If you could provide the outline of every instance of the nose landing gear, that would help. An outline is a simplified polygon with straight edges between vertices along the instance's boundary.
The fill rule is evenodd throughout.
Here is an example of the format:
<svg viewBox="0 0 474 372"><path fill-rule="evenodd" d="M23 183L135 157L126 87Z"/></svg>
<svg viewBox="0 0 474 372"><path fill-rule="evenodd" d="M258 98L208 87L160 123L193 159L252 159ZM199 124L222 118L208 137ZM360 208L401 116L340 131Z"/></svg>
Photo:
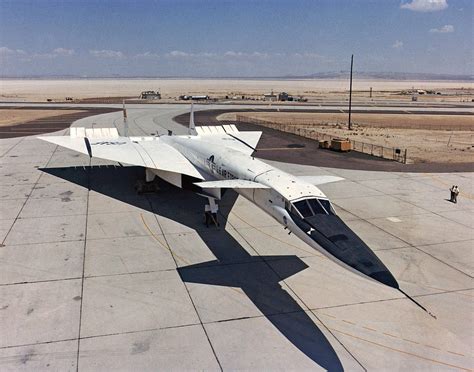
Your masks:
<svg viewBox="0 0 474 372"><path fill-rule="evenodd" d="M210 197L208 198L209 202L210 203L205 205L205 221L206 227L209 227L209 224L212 223L217 227L221 226L220 225L218 221L218 217L217 213L218 211L218 206L215 199Z"/></svg>

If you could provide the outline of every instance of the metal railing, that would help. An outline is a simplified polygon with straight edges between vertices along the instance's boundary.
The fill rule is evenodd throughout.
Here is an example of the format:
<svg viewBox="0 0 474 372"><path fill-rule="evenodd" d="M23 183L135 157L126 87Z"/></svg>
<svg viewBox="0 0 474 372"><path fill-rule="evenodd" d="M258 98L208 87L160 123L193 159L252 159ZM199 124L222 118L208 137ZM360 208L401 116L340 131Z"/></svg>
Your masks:
<svg viewBox="0 0 474 372"><path fill-rule="evenodd" d="M266 127L288 133L294 134L299 136L317 141L326 141L331 142L332 140L340 137L321 132L311 128L307 128L307 123L296 124L282 123L276 123L271 121L247 117L240 115L236 115L236 121L249 123ZM406 164L407 162L407 149L403 149L391 147L365 142L353 140L349 139L352 151L355 151L386 159L392 160Z"/></svg>

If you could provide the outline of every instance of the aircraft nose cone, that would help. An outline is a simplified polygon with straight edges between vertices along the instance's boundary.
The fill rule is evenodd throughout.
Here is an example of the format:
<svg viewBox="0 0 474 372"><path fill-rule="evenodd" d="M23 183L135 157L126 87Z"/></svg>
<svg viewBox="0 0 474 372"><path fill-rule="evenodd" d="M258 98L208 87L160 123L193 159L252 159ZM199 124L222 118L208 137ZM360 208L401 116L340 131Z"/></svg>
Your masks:
<svg viewBox="0 0 474 372"><path fill-rule="evenodd" d="M312 227L310 234L311 238L330 254L346 265L367 276L381 283L396 289L400 288L396 280L387 268L369 247L336 215L324 215L320 214L295 222L303 231L308 231Z"/></svg>
<svg viewBox="0 0 474 372"><path fill-rule="evenodd" d="M387 270L383 271L381 271L370 274L369 275L370 277L379 282L395 289L399 289L399 287L398 283L391 273Z"/></svg>

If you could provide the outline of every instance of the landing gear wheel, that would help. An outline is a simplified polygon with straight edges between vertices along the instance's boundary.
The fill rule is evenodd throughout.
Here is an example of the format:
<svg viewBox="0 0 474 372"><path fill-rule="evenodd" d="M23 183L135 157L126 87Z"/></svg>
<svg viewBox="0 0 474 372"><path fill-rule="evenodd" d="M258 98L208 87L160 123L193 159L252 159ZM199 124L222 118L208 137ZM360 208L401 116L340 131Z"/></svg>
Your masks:
<svg viewBox="0 0 474 372"><path fill-rule="evenodd" d="M138 194L158 192L160 189L156 181L156 180L149 182L145 182L147 181L141 179L136 181L135 186L135 190L136 190Z"/></svg>

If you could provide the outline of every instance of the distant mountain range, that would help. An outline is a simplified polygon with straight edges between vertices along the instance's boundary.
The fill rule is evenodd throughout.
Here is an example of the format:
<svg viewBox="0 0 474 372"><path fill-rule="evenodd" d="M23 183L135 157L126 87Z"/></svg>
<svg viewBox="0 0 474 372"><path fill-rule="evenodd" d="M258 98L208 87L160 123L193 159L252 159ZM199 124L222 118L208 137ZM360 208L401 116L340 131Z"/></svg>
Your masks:
<svg viewBox="0 0 474 372"><path fill-rule="evenodd" d="M246 77L242 76L227 76L215 77L209 76L205 77L185 76L129 76L119 75L97 76L63 75L51 75L9 76L4 76L0 75L0 79L236 79L249 80L256 79L261 80L280 79L284 80L299 79L325 79L344 80L349 78L349 71L339 71L337 72L323 72L306 75L266 76L268 77L250 76ZM356 79L389 80L399 81L408 80L419 80L424 81L441 80L464 81L474 81L474 75L437 74L431 73L416 73L394 72L368 72L354 71L353 76Z"/></svg>
<svg viewBox="0 0 474 372"><path fill-rule="evenodd" d="M369 79L392 80L451 80L474 81L474 75L461 75L445 74L423 73L388 72L365 72L353 71L353 77L357 79ZM291 79L347 79L350 73L349 71L340 71L338 72L332 72L316 73L308 75L304 75L300 76L292 75L285 76L284 78Z"/></svg>

